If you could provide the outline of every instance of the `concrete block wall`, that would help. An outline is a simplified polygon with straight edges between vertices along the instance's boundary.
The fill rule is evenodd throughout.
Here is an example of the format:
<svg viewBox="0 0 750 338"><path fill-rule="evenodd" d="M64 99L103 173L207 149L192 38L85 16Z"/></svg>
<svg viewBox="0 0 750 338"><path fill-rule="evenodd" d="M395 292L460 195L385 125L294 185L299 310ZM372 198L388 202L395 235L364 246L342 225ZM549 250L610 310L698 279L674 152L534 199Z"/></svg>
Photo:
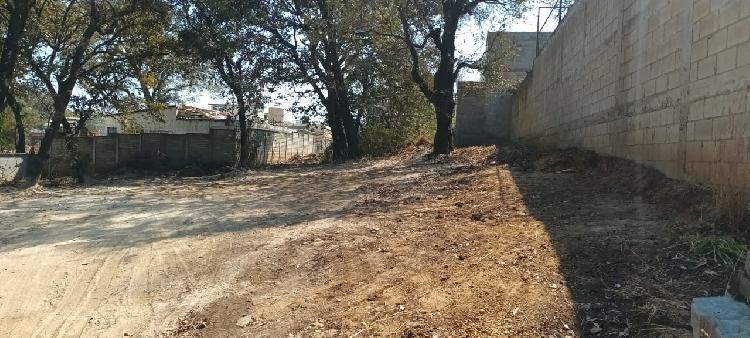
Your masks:
<svg viewBox="0 0 750 338"><path fill-rule="evenodd" d="M78 142L77 150L80 158L90 165L92 172L99 174L106 174L114 171L119 168L134 167L147 167L152 164L165 165L172 169L179 169L189 164L201 166L228 166L234 163L237 156L235 134L235 130L214 130L209 134L114 134L107 136L85 137L76 138L73 142ZM54 139L49 163L45 170L45 176L50 177L70 176L72 172L70 164L70 156L63 138ZM144 163L148 161L156 161L152 163Z"/></svg>
<svg viewBox="0 0 750 338"><path fill-rule="evenodd" d="M499 144L509 139L510 125L510 113L512 109L512 94L495 89L483 88L474 82L461 82L458 84L456 121L455 130L455 142L458 147L482 146Z"/></svg>
<svg viewBox="0 0 750 338"><path fill-rule="evenodd" d="M291 159L296 156L305 156L315 154L323 154L328 146L330 141L322 135L305 132L283 133L261 130L254 130L251 136L251 138L256 150L256 163L261 165L268 164L282 163Z"/></svg>
<svg viewBox="0 0 750 338"><path fill-rule="evenodd" d="M28 159L29 155L23 154L0 154L0 184L4 184L15 181L23 177L28 169L29 162Z"/></svg>
<svg viewBox="0 0 750 338"><path fill-rule="evenodd" d="M536 61L532 71L516 93L511 121L511 138L535 143L544 147L581 147L651 165L672 177L715 185L750 188L750 35L750 0L578 0Z"/></svg>
<svg viewBox="0 0 750 338"><path fill-rule="evenodd" d="M91 171L98 174L108 174L118 169L130 167L147 168L151 165L159 165L153 168L160 168L166 165L169 169L179 169L187 165L210 166L229 166L234 164L238 155L238 137L235 130L227 129L213 129L210 134L115 134L107 136L82 137L71 140L78 143L77 150L80 158L91 166ZM317 134L306 132L285 133L262 130L252 130L251 135L256 151L256 164L260 165L286 162L296 156L304 156L314 154L323 154L330 143L330 138ZM49 163L44 169L45 177L60 177L72 175L70 156L64 138L56 138L53 143ZM21 178L26 174L29 161L34 155L10 155L0 154L0 184Z"/></svg>

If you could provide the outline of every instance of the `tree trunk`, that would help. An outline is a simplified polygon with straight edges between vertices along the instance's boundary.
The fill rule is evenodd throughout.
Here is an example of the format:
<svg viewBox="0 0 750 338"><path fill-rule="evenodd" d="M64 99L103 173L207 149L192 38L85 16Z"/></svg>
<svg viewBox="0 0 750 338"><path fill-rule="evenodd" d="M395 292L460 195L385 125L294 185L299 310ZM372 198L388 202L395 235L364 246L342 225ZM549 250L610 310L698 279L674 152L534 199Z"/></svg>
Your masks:
<svg viewBox="0 0 750 338"><path fill-rule="evenodd" d="M347 151L347 160L356 159L361 156L360 150L359 139L359 134L358 129L351 114L347 109L341 112L343 119L343 127L346 135Z"/></svg>
<svg viewBox="0 0 750 338"><path fill-rule="evenodd" d="M20 105L11 94L9 94L10 100L9 100L11 108L13 111L15 123L16 130L16 134L15 153L26 153L25 132L23 122L22 109Z"/></svg>
<svg viewBox="0 0 750 338"><path fill-rule="evenodd" d="M453 131L452 127L453 111L454 105L445 103L435 106L437 127L434 138L433 149L433 155L448 154L454 149L453 142Z"/></svg>
<svg viewBox="0 0 750 338"><path fill-rule="evenodd" d="M247 120L247 106L245 102L238 100L238 114L240 134L240 156L238 164L238 167L242 169L248 168L250 166L249 151L249 140Z"/></svg>
<svg viewBox="0 0 750 338"><path fill-rule="evenodd" d="M45 131L44 136L41 141L39 150L35 159L30 167L29 186L36 186L40 180L43 171L49 160L51 147L55 137L59 131L59 124L54 121Z"/></svg>
<svg viewBox="0 0 750 338"><path fill-rule="evenodd" d="M454 91L455 79L454 72L455 66L454 49L446 47L442 52L441 64L434 76L435 88L431 100L436 112L436 132L433 145L433 155L448 154L454 149L453 144L453 137L452 122L454 114L455 104Z"/></svg>
<svg viewBox="0 0 750 338"><path fill-rule="evenodd" d="M29 179L28 183L32 186L36 186L40 180L44 167L48 164L53 143L60 130L60 126L66 121L64 113L67 107L67 99L64 103L59 100L55 100L54 108L54 112L52 117L50 126L45 131L44 137L41 141L39 150L37 153L36 160L32 162Z"/></svg>
<svg viewBox="0 0 750 338"><path fill-rule="evenodd" d="M15 69L20 50L20 44L31 9L33 0L15 0L9 1L6 5L7 9L10 9L10 13L3 43L2 53L0 57L0 113L4 112L6 107L10 104L11 89L15 74Z"/></svg>
<svg viewBox="0 0 750 338"><path fill-rule="evenodd" d="M360 157L359 129L351 113L348 101L345 100L338 102L336 108L336 113L340 118L344 131L346 139L346 159L348 160L355 159ZM343 95L338 97L344 97Z"/></svg>
<svg viewBox="0 0 750 338"><path fill-rule="evenodd" d="M331 149L332 153L332 160L335 162L346 161L348 154L348 149L346 135L344 128L339 115L333 104L329 103L325 104L326 108L326 117L328 125L331 129L332 137Z"/></svg>

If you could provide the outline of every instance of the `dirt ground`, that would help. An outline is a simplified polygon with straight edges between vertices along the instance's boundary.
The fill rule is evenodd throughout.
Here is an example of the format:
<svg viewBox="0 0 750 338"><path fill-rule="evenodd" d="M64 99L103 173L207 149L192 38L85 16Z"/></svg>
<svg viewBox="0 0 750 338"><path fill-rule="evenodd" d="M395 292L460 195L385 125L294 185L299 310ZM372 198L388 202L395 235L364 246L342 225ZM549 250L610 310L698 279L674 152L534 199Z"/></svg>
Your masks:
<svg viewBox="0 0 750 338"><path fill-rule="evenodd" d="M0 198L0 337L54 336L357 337L377 336L430 337L481 336L504 337L689 337L689 305L692 297L723 294L730 270L690 258L679 236L706 225L672 206L663 206L642 191L627 189L611 177L548 164L543 158L525 166L492 165L488 160L491 148L462 150L450 158L428 161L417 155L335 166L284 168L205 178L166 178L110 181L86 188L46 188L34 192L5 191Z"/></svg>

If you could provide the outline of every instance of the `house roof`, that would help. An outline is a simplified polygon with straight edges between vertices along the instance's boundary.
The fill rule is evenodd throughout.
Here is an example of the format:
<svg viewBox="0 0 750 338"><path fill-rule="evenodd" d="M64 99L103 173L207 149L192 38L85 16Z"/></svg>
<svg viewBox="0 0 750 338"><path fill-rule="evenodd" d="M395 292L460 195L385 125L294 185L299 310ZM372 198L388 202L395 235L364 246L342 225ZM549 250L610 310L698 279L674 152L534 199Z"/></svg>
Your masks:
<svg viewBox="0 0 750 338"><path fill-rule="evenodd" d="M177 108L177 119L190 120L226 120L228 116L232 116L232 114L225 112L200 108L186 105L171 105L164 108L167 109ZM140 110L133 111L126 113L128 114L151 113L152 111L148 109L142 109ZM121 115L124 113L114 113L110 115Z"/></svg>
<svg viewBox="0 0 750 338"><path fill-rule="evenodd" d="M210 110L189 106L178 107L177 114L177 119L203 119L222 120L226 120L228 116L231 116L231 114L225 112Z"/></svg>

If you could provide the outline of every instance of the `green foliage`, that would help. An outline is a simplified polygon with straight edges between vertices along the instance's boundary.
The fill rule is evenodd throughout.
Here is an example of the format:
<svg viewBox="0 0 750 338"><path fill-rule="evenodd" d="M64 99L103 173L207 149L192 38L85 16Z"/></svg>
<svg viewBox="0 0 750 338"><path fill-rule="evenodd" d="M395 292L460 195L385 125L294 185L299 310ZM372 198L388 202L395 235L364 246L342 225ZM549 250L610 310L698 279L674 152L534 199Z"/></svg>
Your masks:
<svg viewBox="0 0 750 338"><path fill-rule="evenodd" d="M41 112L39 104L34 98L27 98L32 89L21 86L17 86L16 90L19 103L22 109L23 123L28 146L28 137L32 129L43 129L46 115ZM16 132L15 118L11 108L9 106L0 116L0 153L10 153L15 152Z"/></svg>
<svg viewBox="0 0 750 338"><path fill-rule="evenodd" d="M409 95L404 95L396 100L392 100L392 104L387 107L379 107L366 113L361 131L361 136L363 152L365 156L380 156L392 154L406 147L414 144L423 138L430 139L435 131L435 116L431 104L419 93L414 91Z"/></svg>
<svg viewBox="0 0 750 338"><path fill-rule="evenodd" d="M362 113L361 137L363 154L367 156L380 156L394 153L424 138L431 139L435 131L435 116L433 107L412 80L409 73L402 70L411 68L411 62L403 51L400 42L384 36L374 35L371 41L371 55L364 60L360 68L362 73L360 76L366 84L358 102L359 109Z"/></svg>
<svg viewBox="0 0 750 338"><path fill-rule="evenodd" d="M728 236L718 236L712 235L708 236L700 235L692 235L685 238L688 245L690 254L698 258L706 259L719 265L728 266L733 266L743 259L744 259L748 249L746 245L740 243L733 238Z"/></svg>
<svg viewBox="0 0 750 338"><path fill-rule="evenodd" d="M0 153L14 152L15 146L15 123L12 112L6 111L0 115Z"/></svg>

